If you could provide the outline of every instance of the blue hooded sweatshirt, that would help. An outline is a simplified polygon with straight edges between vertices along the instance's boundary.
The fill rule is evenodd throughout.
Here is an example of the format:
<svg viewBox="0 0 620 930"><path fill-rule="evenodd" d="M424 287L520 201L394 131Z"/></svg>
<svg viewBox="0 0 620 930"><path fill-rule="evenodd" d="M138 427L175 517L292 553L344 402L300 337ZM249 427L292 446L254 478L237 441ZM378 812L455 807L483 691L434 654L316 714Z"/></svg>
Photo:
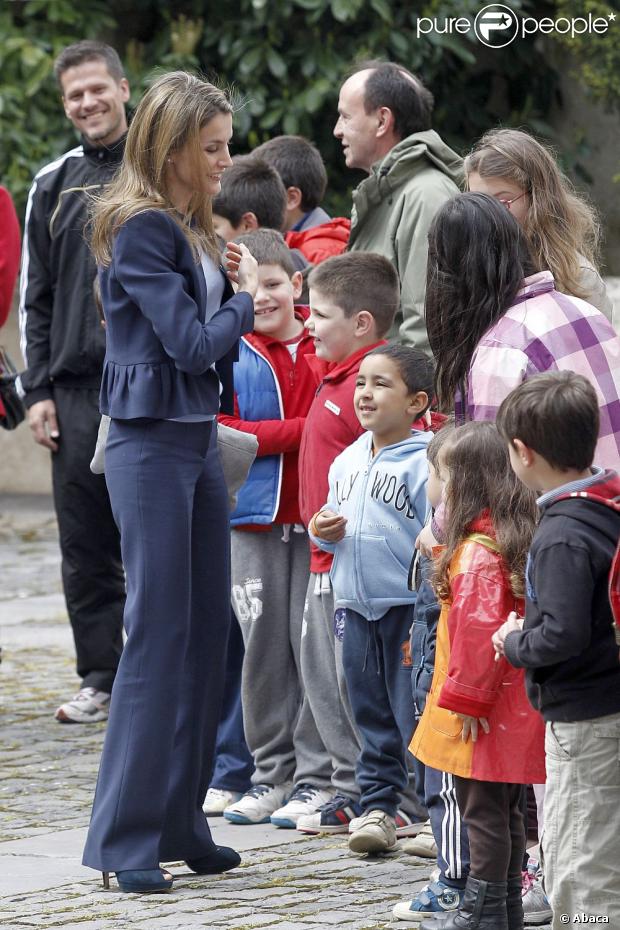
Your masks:
<svg viewBox="0 0 620 930"><path fill-rule="evenodd" d="M329 498L324 508L347 518L345 537L339 543L329 543L311 535L313 542L322 549L335 554L330 576L332 581L336 607L353 609L370 621L378 620L393 606L416 602L416 593L408 588L408 575L415 539L425 524L427 512L426 484L428 474L426 448L433 434L414 431L409 439L382 449L372 457L372 433L366 432L335 459L329 471Z"/></svg>

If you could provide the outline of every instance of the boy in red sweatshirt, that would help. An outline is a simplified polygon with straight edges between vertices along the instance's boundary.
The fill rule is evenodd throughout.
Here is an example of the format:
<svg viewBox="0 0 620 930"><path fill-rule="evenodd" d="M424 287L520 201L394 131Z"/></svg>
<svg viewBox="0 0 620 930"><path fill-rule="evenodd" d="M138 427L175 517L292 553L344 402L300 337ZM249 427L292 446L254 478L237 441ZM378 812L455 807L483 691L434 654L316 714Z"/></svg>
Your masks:
<svg viewBox="0 0 620 930"><path fill-rule="evenodd" d="M285 239L290 248L301 252L310 263L316 264L345 251L348 242L351 224L349 219L342 217L331 218L321 206L328 180L322 156L314 144L302 136L282 135L273 138L253 149L252 155L261 159L277 171L286 189Z"/></svg>
<svg viewBox="0 0 620 930"><path fill-rule="evenodd" d="M273 822L277 826L295 828L290 811L278 812L288 800L299 813L311 813L332 798L330 761L318 735L301 686L299 656L303 607L309 572L308 542L298 506L298 452L305 419L315 392L315 383L305 362L314 356L313 340L304 327L309 314L307 307L293 306L303 283L280 232L261 228L238 238L259 262L259 285L255 300L255 330L240 341L239 361L235 363L235 415L218 417L223 424L256 435L260 447L232 516L232 603L245 644L241 689L245 735L255 766L251 789L223 810L225 819L237 824Z"/></svg>
<svg viewBox="0 0 620 930"><path fill-rule="evenodd" d="M301 516L306 526L328 497L328 473L333 460L363 432L354 410L353 398L359 367L364 356L373 348L384 343L399 304L400 291L397 273L388 259L375 253L354 252L329 258L311 271L309 278L311 314L305 325L314 338L316 357L308 362L315 371L326 362L332 363L326 376L318 371L319 386L305 422L299 458ZM332 556L311 545L310 578L307 591L301 642L301 665L303 685L317 729L331 759L333 798L317 812L299 817L297 827L302 833L348 832L351 821L360 815L359 790L355 781L355 765L360 749L347 693L342 664L342 611L334 612L334 599L329 578ZM397 836L403 836L420 828L411 821L426 817L411 788L410 816L399 810L396 818Z"/></svg>

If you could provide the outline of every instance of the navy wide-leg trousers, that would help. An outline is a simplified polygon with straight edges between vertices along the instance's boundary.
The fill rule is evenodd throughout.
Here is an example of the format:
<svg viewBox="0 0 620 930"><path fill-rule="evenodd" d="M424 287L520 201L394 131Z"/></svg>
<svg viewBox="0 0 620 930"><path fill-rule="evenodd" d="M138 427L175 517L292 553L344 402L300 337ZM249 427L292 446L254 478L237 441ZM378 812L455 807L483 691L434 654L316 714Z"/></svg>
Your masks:
<svg viewBox="0 0 620 930"><path fill-rule="evenodd" d="M156 868L159 862L203 857L215 846L201 806L212 774L214 749L222 699L230 618L230 567L227 493L216 445L214 422L184 423L162 420L112 421L106 449L106 478L114 515L119 528L128 594L124 617L127 638L112 692L110 712L90 826L83 858L84 865L107 871Z"/></svg>

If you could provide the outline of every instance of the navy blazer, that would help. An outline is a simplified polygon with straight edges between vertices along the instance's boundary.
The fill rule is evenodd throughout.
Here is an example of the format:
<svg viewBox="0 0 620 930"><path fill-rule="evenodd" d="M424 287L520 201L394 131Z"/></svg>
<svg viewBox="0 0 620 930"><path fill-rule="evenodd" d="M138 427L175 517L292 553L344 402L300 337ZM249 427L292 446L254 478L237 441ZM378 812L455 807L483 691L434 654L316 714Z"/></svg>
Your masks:
<svg viewBox="0 0 620 930"><path fill-rule="evenodd" d="M239 337L253 329L253 298L245 292L232 296L232 288L228 281L221 309L205 324L206 286L202 265L196 262L191 248L179 224L165 211L147 210L130 218L120 229L114 239L111 264L99 270L102 298L106 322L106 350L100 399L101 411L119 420L146 417L164 419L194 414L217 414L220 410L233 413L232 366L237 357ZM223 390L220 399L220 379Z"/></svg>

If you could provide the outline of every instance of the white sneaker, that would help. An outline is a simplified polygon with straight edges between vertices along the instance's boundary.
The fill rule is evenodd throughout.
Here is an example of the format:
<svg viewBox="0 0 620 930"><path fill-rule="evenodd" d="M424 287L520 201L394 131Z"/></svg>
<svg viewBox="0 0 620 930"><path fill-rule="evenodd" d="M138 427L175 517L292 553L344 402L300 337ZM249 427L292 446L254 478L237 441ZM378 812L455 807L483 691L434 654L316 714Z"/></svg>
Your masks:
<svg viewBox="0 0 620 930"><path fill-rule="evenodd" d="M357 826L354 832L350 835L348 844L351 851L357 853L373 853L391 851L395 849L397 845L396 829L394 819L381 810L370 810L357 819Z"/></svg>
<svg viewBox="0 0 620 930"><path fill-rule="evenodd" d="M207 792L203 806L203 811L208 816L218 816L222 815L226 807L235 803L241 799L243 793L214 788L209 788Z"/></svg>
<svg viewBox="0 0 620 930"><path fill-rule="evenodd" d="M105 692L98 691L92 687L84 687L70 701L60 706L55 713L55 719L63 723L92 723L107 720L109 712L110 694Z"/></svg>
<svg viewBox="0 0 620 930"><path fill-rule="evenodd" d="M394 819L396 834L397 838L417 836L425 827L428 821L413 821L411 817L401 810L398 810ZM364 813L360 817L354 818L350 821L348 831L350 833L354 833L360 825L365 815Z"/></svg>
<svg viewBox="0 0 620 930"><path fill-rule="evenodd" d="M432 859L436 859L438 852L433 832L429 821L427 821L415 837L405 840L401 845L401 850L409 855Z"/></svg>
<svg viewBox="0 0 620 930"><path fill-rule="evenodd" d="M256 784L236 802L226 807L223 812L223 817L231 823L243 825L268 823L273 812L284 804L291 792L293 786L290 781L282 785L274 786L266 784Z"/></svg>
<svg viewBox="0 0 620 930"><path fill-rule="evenodd" d="M537 925L544 924L553 919L553 913L549 901L544 892L540 874L525 892L522 897L522 902L524 914L524 925Z"/></svg>
<svg viewBox="0 0 620 930"><path fill-rule="evenodd" d="M300 817L313 814L334 798L334 790L316 788L310 784L304 783L296 787L285 805L277 809L270 817L271 822L274 826L282 828L295 829Z"/></svg>

